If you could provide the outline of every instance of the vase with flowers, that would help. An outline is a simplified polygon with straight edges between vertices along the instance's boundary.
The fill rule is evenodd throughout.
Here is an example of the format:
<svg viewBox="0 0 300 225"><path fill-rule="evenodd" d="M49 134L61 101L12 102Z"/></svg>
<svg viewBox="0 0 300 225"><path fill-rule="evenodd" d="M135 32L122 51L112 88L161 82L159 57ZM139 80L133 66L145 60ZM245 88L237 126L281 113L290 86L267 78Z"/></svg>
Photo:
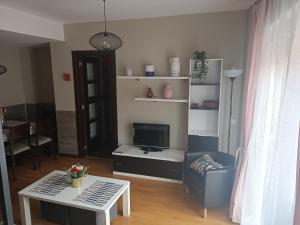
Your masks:
<svg viewBox="0 0 300 225"><path fill-rule="evenodd" d="M72 179L72 186L75 188L80 188L82 185L82 181L84 176L88 174L87 173L88 167L80 164L81 163L77 163L77 164L71 166L67 171L68 176Z"/></svg>

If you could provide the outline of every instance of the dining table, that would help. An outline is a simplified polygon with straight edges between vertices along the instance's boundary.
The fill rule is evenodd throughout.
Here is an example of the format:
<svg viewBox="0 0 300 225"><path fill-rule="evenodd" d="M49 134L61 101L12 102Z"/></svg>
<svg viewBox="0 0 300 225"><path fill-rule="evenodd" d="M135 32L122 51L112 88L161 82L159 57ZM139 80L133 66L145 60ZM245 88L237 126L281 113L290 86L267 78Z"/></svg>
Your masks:
<svg viewBox="0 0 300 225"><path fill-rule="evenodd" d="M9 130L20 125L27 123L26 121L9 120L8 120L6 121L5 121L2 128L3 134L3 138L4 142L8 142L9 132ZM30 122L30 135L34 135L36 132L36 123L34 122Z"/></svg>

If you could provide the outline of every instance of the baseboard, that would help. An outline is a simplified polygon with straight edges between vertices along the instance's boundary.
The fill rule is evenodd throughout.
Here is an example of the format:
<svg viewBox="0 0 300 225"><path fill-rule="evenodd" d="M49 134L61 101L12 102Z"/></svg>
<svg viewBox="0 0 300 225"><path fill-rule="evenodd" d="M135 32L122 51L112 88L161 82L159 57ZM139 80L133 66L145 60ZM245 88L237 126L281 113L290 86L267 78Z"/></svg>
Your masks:
<svg viewBox="0 0 300 225"><path fill-rule="evenodd" d="M143 175L128 173L113 171L113 175L127 176L132 177L146 179L159 181L175 183L181 184L184 182L182 181L172 179L156 177Z"/></svg>

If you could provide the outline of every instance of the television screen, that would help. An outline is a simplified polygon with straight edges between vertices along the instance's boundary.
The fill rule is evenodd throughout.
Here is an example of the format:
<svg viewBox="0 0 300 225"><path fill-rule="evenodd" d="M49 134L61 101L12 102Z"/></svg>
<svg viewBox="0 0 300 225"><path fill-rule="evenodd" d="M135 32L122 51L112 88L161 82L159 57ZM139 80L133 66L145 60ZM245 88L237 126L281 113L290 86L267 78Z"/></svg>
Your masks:
<svg viewBox="0 0 300 225"><path fill-rule="evenodd" d="M136 146L164 149L169 148L169 133L170 127L169 125L161 124L155 124L137 123L133 123L134 132L133 139L133 144Z"/></svg>

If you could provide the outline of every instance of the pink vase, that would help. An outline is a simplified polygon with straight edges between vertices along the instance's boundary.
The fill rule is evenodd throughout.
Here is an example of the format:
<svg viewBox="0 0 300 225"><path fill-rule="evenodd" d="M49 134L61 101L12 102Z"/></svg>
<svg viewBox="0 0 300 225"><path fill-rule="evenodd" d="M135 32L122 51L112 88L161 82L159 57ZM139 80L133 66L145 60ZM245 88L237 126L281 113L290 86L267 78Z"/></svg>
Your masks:
<svg viewBox="0 0 300 225"><path fill-rule="evenodd" d="M164 93L164 98L167 99L172 99L173 97L173 89L171 85L167 84L166 86L165 84Z"/></svg>

